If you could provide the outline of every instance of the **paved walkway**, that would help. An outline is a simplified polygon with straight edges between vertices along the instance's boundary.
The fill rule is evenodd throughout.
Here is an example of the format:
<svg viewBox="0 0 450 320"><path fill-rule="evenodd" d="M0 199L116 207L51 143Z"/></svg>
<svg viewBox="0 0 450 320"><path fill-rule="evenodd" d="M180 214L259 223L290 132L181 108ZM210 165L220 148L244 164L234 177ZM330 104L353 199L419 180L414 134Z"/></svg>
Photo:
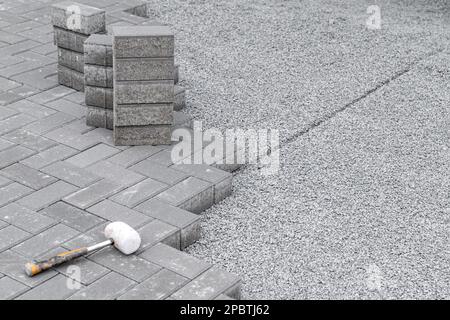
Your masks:
<svg viewBox="0 0 450 320"><path fill-rule="evenodd" d="M240 278L180 251L199 239L200 233L200 213L220 201L231 192L232 174L211 167L172 165L169 146L116 147L112 144L112 131L85 126L84 94L58 85L56 73L57 56L50 19L50 6L53 1L0 1L0 299L226 299L240 297ZM125 221L138 230L142 238L141 249L133 256L124 256L112 247L80 259L74 265L64 265L29 279L24 272L24 264L32 259L47 258L63 251L104 241L102 232L108 221ZM133 1L97 0L94 6L106 9L108 26L146 23L150 19L131 15L123 11L143 2ZM80 1L90 5L95 1Z"/></svg>

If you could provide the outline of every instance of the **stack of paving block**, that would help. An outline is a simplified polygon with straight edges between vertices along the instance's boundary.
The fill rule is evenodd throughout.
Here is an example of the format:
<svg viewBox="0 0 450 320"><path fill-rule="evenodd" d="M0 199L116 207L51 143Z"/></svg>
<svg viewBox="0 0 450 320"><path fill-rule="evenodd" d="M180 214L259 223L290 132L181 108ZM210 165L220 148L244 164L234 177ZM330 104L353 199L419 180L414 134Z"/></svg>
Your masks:
<svg viewBox="0 0 450 320"><path fill-rule="evenodd" d="M84 66L85 88L85 103L87 107L86 124L90 126L113 129L113 61L112 46L113 38L109 35L94 34L89 37L84 44Z"/></svg>
<svg viewBox="0 0 450 320"><path fill-rule="evenodd" d="M79 91L84 91L84 60L83 45L90 34L106 32L106 20L105 11L100 9L74 2L62 2L52 6L52 23L54 27L55 43L58 48L58 83Z"/></svg>
<svg viewBox="0 0 450 320"><path fill-rule="evenodd" d="M173 122L174 86L174 34L168 26L145 26L133 27L113 27L114 101L114 144L119 145L158 145L171 143L171 129Z"/></svg>

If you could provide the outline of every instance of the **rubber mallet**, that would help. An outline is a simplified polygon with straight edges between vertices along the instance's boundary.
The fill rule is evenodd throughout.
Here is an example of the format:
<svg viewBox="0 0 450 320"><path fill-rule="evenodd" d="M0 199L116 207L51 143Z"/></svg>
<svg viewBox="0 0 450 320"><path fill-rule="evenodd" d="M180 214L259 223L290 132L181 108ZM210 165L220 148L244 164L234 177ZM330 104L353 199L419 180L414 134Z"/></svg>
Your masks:
<svg viewBox="0 0 450 320"><path fill-rule="evenodd" d="M47 260L34 263L26 263L25 268L26 274L31 277L51 268L96 251L111 245L113 245L121 252L126 255L132 254L138 250L141 243L141 239L139 233L127 224L123 222L114 222L107 225L104 231L105 236L108 240L89 247L85 247L61 253Z"/></svg>

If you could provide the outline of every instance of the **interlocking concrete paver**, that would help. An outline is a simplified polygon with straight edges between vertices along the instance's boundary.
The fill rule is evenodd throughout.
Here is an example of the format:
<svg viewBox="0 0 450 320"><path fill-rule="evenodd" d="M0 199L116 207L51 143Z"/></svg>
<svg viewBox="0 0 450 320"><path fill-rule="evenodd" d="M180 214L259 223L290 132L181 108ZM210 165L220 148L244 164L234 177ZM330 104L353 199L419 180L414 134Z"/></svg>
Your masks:
<svg viewBox="0 0 450 320"><path fill-rule="evenodd" d="M56 145L55 142L41 136L30 131L19 129L4 135L3 137L8 140L15 143L34 150L38 151L42 151Z"/></svg>
<svg viewBox="0 0 450 320"><path fill-rule="evenodd" d="M1 170L0 173L8 178L17 182L21 184L37 190L47 186L57 181L54 177L22 164L18 163L12 165Z"/></svg>
<svg viewBox="0 0 450 320"><path fill-rule="evenodd" d="M60 201L40 211L43 214L49 217L75 229L81 232L84 232L104 222L102 218L70 205L64 202Z"/></svg>
<svg viewBox="0 0 450 320"><path fill-rule="evenodd" d="M36 152L32 150L21 146L15 146L13 147L0 152L0 168L3 168L15 163L16 162L26 158L34 154Z"/></svg>
<svg viewBox="0 0 450 320"><path fill-rule="evenodd" d="M141 244L140 251L152 246L159 242L165 243L166 244L177 249L180 249L180 242L181 244L180 235L180 229L172 225L171 225L159 220L155 219L148 223L144 226L138 229L141 236Z"/></svg>
<svg viewBox="0 0 450 320"><path fill-rule="evenodd" d="M135 228L139 227L152 220L152 218L139 212L121 205L108 200L105 200L87 209L90 212L106 220L113 221L122 221L126 223Z"/></svg>
<svg viewBox="0 0 450 320"><path fill-rule="evenodd" d="M0 300L6 300L11 299L15 297L28 290L30 288L10 278L6 276L7 277L0 278Z"/></svg>
<svg viewBox="0 0 450 320"><path fill-rule="evenodd" d="M145 176L139 174L133 171L124 168L118 165L113 164L107 161L100 161L86 168L90 172L97 174L97 175L107 179L112 180L121 185L125 186L129 186L137 183L145 179ZM116 150L112 150L112 152L116 153Z"/></svg>
<svg viewBox="0 0 450 320"><path fill-rule="evenodd" d="M119 152L119 150L104 144L99 144L68 159L66 161L78 167L83 168L88 166L94 163L104 159L114 154Z"/></svg>
<svg viewBox="0 0 450 320"><path fill-rule="evenodd" d="M110 272L110 270L92 261L85 258L79 258L73 262L77 264L75 265L80 268L80 277L79 281L84 285L89 285L104 276ZM56 268L57 271L69 277L72 276L72 271L70 267L74 265L68 264L70 265L62 265Z"/></svg>
<svg viewBox="0 0 450 320"><path fill-rule="evenodd" d="M123 189L123 186L115 182L103 179L85 188L81 189L74 193L64 198L64 202L65 201L73 205L82 209L85 209L99 202L103 199Z"/></svg>
<svg viewBox="0 0 450 320"><path fill-rule="evenodd" d="M130 288L136 285L136 282L115 272L111 272L105 276L82 290L79 291L70 297L69 300L111 300L116 298L125 292Z"/></svg>
<svg viewBox="0 0 450 320"><path fill-rule="evenodd" d="M125 167L129 167L143 160L160 151L161 149L155 146L133 146L123 151L118 154L113 156L108 159L109 162Z"/></svg>
<svg viewBox="0 0 450 320"><path fill-rule="evenodd" d="M181 171L179 171L159 165L157 163L146 160L144 160L129 168L132 170L169 185L172 185L183 180L189 176Z"/></svg>
<svg viewBox="0 0 450 320"><path fill-rule="evenodd" d="M11 225L4 228L0 229L0 252L5 250L13 246L31 236L31 234L20 229L14 226L11 226Z"/></svg>
<svg viewBox="0 0 450 320"><path fill-rule="evenodd" d="M4 205L15 200L25 196L28 195L34 191L30 188L18 183L14 182L14 183L9 184L1 188L0 189L0 206Z"/></svg>
<svg viewBox="0 0 450 320"><path fill-rule="evenodd" d="M63 125L76 119L77 118L66 113L60 112L56 112L49 116L36 121L25 126L24 129L31 132L38 134L42 134L52 130Z"/></svg>
<svg viewBox="0 0 450 320"><path fill-rule="evenodd" d="M15 203L10 204L0 208L0 219L13 225L32 234L36 234L48 228L56 223L56 221L48 217L31 210L23 207Z"/></svg>
<svg viewBox="0 0 450 320"><path fill-rule="evenodd" d="M20 161L22 163L32 168L36 169L40 169L53 163L62 160L71 156L78 152L78 151L74 149L64 145L58 145L46 150L27 158Z"/></svg>
<svg viewBox="0 0 450 320"><path fill-rule="evenodd" d="M110 198L113 201L123 205L131 208L148 199L159 193L168 187L168 185L150 178L149 178L135 185L124 190Z"/></svg>
<svg viewBox="0 0 450 320"><path fill-rule="evenodd" d="M19 300L59 300L64 299L74 294L74 292L79 291L78 286L74 284L74 280L61 274L60 274L33 288L17 298ZM84 285L79 284L80 290Z"/></svg>
<svg viewBox="0 0 450 320"><path fill-rule="evenodd" d="M89 185L102 179L94 173L74 165L69 162L65 161L59 161L41 169L41 171L65 181L81 188L87 187Z"/></svg>

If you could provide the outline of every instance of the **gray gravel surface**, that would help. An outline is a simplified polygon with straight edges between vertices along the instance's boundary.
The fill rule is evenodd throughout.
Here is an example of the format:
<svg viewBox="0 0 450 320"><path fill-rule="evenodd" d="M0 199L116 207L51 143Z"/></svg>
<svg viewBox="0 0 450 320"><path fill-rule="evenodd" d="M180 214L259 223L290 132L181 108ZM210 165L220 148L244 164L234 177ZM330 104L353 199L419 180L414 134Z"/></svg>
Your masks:
<svg viewBox="0 0 450 320"><path fill-rule="evenodd" d="M153 17L174 25L177 33L177 57L182 67L182 84L188 88L188 111L208 127L277 128L281 130L281 169L278 175L262 177L255 166L244 167L235 177L233 195L205 214L202 240L188 251L243 276L243 298L280 298L291 299L312 298L450 298L449 228L450 212L449 185L450 70L449 30L450 6L448 1L198 1L151 1ZM382 30L368 31L365 24L367 6L378 2L382 11Z"/></svg>

